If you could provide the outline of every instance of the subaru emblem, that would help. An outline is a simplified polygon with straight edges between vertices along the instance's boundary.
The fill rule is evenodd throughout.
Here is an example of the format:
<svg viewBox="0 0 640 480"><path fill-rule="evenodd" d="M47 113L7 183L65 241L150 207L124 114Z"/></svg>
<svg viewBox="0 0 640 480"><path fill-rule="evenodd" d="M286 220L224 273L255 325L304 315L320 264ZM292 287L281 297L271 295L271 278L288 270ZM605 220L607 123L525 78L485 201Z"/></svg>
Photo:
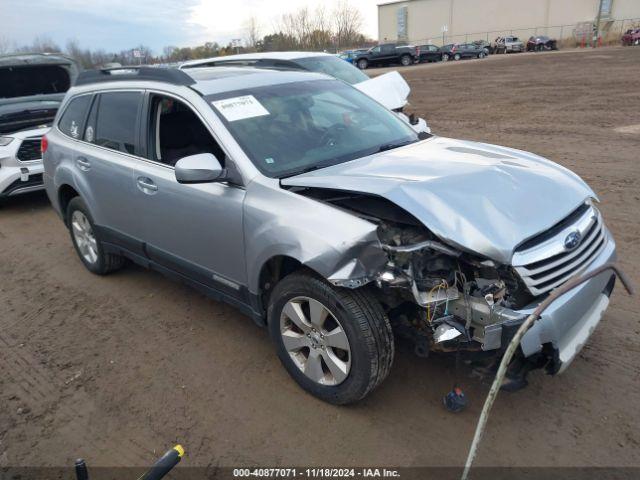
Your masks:
<svg viewBox="0 0 640 480"><path fill-rule="evenodd" d="M582 238L580 232L576 231L569 234L568 234L564 241L564 246L566 250L572 250L579 246L580 243Z"/></svg>

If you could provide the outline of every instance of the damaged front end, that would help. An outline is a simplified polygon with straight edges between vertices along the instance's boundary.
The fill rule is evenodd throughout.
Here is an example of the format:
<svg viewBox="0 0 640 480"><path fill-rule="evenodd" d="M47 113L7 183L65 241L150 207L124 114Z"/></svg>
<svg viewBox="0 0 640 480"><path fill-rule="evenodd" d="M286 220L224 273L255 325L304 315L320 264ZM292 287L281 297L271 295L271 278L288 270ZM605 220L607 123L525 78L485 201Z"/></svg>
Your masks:
<svg viewBox="0 0 640 480"><path fill-rule="evenodd" d="M498 265L492 261L447 246L432 235L425 227L386 221L382 221L378 229L383 248L387 252L389 261L375 281L385 302L389 307L389 315L399 332L416 344L416 353L424 356L431 352L469 351L474 352L500 351L506 342L503 338L503 327L517 327L527 316L516 312L534 299L510 267Z"/></svg>
<svg viewBox="0 0 640 480"><path fill-rule="evenodd" d="M381 249L386 253L386 262L380 266L379 255L371 255L377 262L375 273L365 276L351 274L368 270L361 265L367 263L364 258L350 259L327 279L334 284L349 288L356 288L372 282L379 291L378 295L399 335L411 339L415 344L417 353L425 357L429 351L447 352L455 350L486 351L500 349L502 330L496 327L505 323L516 324L525 317L513 311L531 302L532 297L511 268L496 265L493 261L480 258L444 244L413 216L384 198L356 193L313 188L293 188L296 192L347 210L377 225L377 232Z"/></svg>
<svg viewBox="0 0 640 480"><path fill-rule="evenodd" d="M412 341L417 355L428 356L430 352L467 352L469 360L483 360L488 374L496 366L510 340L527 317L550 292L576 275L588 272L616 259L615 243L592 200L588 199L554 225L515 245L511 261L507 264L442 240L413 215L385 197L364 193L314 187L292 186L291 190L356 215L376 225L378 244L367 246L371 252L377 250L375 266L361 258L353 265L362 263L359 272L368 272L366 276L349 277L350 268L343 269L328 277L335 285L356 288L366 285L377 290L376 295L388 314L396 335ZM554 303L526 333L508 374L513 389L526 385L525 376L530 369L545 368L551 374L560 373L570 364L600 321L609 301L615 280L611 272L604 272ZM568 249L565 242L576 237L582 240ZM344 256L347 266L353 261Z"/></svg>

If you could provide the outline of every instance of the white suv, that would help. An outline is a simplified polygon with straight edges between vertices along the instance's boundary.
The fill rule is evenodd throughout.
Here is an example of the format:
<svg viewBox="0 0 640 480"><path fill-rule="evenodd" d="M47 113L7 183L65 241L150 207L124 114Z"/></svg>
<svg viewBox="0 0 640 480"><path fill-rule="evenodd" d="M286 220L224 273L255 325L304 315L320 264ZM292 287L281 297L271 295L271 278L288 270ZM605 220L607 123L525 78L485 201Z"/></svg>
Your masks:
<svg viewBox="0 0 640 480"><path fill-rule="evenodd" d="M43 171L41 148L41 138L49 129L66 92L70 88L78 74L77 64L70 58L56 54L20 54L0 57L0 199L44 188L42 179Z"/></svg>

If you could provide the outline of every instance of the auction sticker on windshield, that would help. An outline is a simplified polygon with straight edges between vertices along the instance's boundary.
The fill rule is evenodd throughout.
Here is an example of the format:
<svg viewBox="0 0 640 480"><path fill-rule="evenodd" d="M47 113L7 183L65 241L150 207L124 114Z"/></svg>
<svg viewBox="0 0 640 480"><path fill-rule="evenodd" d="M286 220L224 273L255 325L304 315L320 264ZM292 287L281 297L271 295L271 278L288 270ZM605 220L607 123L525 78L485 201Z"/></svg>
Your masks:
<svg viewBox="0 0 640 480"><path fill-rule="evenodd" d="M260 116L269 115L269 113L259 101L252 95L246 95L212 102L212 104L229 122L251 118Z"/></svg>

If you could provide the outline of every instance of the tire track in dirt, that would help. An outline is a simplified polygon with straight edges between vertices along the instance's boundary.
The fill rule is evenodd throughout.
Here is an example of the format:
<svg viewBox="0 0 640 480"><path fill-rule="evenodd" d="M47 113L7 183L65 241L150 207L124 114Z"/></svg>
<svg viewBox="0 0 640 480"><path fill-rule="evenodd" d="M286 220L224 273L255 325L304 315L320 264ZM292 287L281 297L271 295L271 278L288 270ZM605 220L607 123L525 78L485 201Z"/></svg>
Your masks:
<svg viewBox="0 0 640 480"><path fill-rule="evenodd" d="M104 441L104 435L99 429L101 423L95 424L92 420L100 411L82 384L84 372L65 365L49 365L42 357L32 352L32 346L28 339L17 340L11 333L13 327L26 326L31 331L53 328L61 320L83 316L76 307L80 304L90 304L92 300L81 292L73 292L65 298L51 299L31 308L26 314L9 323L8 316L0 315L0 381L3 403L14 407L19 416L30 422L45 418L54 419L46 424L39 436L47 442L47 437L71 438L89 450L94 449L103 460L112 464L143 465L149 461L144 454L148 447L141 449L139 444L126 438ZM37 273L41 287L47 288L48 274L33 264L32 271ZM101 306L113 309L119 308L110 299ZM86 323L94 332L100 326L92 325L90 317ZM34 305L38 298L29 298L29 304ZM20 426L20 419L13 423ZM65 378L64 372L70 373Z"/></svg>

